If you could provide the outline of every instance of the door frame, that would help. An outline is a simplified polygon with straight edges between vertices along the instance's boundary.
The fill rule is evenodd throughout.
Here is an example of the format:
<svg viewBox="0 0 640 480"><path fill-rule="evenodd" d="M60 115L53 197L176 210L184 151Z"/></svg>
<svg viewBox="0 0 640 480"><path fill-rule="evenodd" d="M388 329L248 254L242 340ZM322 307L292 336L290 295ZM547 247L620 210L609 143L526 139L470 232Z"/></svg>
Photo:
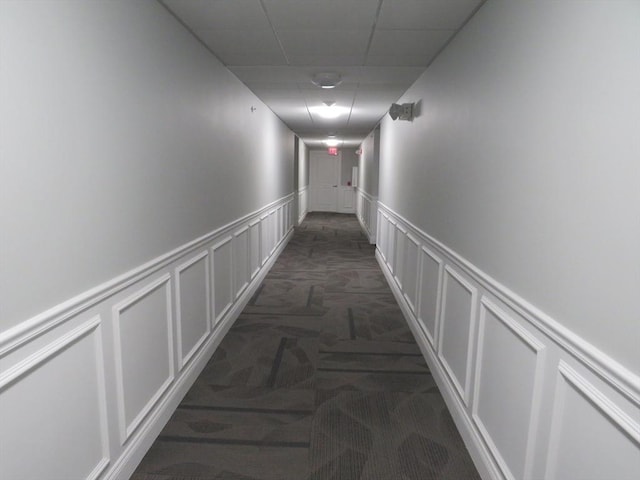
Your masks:
<svg viewBox="0 0 640 480"><path fill-rule="evenodd" d="M318 191L319 185L315 184L314 183L315 162L321 160L320 156L329 156L325 150L309 150L309 178L310 200L309 211L318 211L339 212L339 201L342 160L342 152L339 151L338 155L334 157L337 161L337 165L335 174L333 191L335 209L329 210L324 208L320 209L318 205Z"/></svg>

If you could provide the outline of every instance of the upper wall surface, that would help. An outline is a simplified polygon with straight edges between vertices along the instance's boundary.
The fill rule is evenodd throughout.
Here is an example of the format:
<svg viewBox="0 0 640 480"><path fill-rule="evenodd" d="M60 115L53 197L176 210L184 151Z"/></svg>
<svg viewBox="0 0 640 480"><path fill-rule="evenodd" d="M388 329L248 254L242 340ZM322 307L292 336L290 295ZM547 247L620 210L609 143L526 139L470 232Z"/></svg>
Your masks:
<svg viewBox="0 0 640 480"><path fill-rule="evenodd" d="M633 371L639 372L640 305L636 299L640 276L640 136L637 129L640 124L640 1L515 2L489 0L399 102L419 102L420 115L412 122L383 120L381 142L380 201L565 326Z"/></svg>
<svg viewBox="0 0 640 480"><path fill-rule="evenodd" d="M0 196L0 217L2 266L0 274L0 332L37 313L135 267L291 193L293 186L293 134L157 2L143 0L98 2L0 2L0 10Z"/></svg>

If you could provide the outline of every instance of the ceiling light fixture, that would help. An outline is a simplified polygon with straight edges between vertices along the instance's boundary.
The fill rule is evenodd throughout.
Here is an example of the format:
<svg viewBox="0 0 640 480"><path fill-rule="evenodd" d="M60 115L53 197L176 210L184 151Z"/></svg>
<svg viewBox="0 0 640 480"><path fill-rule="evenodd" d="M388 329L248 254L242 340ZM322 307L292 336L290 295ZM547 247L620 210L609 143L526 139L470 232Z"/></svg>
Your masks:
<svg viewBox="0 0 640 480"><path fill-rule="evenodd" d="M329 147L335 147L337 146L342 142L338 139L333 137L329 137L323 141L324 144Z"/></svg>
<svg viewBox="0 0 640 480"><path fill-rule="evenodd" d="M341 115L346 114L349 110L348 108L335 105L335 102L325 101L324 105L320 106L310 107L310 112L318 115L323 118L328 119L335 119Z"/></svg>
<svg viewBox="0 0 640 480"><path fill-rule="evenodd" d="M331 89L337 87L342 81L341 76L337 73L329 72L324 73L318 73L313 76L311 82L315 85L321 88L326 89Z"/></svg>

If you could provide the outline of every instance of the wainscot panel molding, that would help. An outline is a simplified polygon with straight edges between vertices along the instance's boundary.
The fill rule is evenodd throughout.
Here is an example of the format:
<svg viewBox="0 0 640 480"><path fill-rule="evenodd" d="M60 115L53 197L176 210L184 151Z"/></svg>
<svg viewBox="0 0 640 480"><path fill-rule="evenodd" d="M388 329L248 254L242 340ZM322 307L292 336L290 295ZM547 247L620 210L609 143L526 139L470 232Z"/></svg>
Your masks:
<svg viewBox="0 0 640 480"><path fill-rule="evenodd" d="M97 316L84 321L81 325L41 348L14 366L3 371L0 376L0 450L3 456L0 465L0 478L78 478L97 479L109 465L110 456L107 429L107 417L104 364L102 347L101 318ZM16 415L15 411L23 411L25 415ZM55 388L57 395L50 395Z"/></svg>
<svg viewBox="0 0 640 480"><path fill-rule="evenodd" d="M545 345L489 299L485 297L481 302L481 306L474 392L475 400L472 411L473 419L501 469L509 479L532 478L533 457L541 404L543 372L545 361Z"/></svg>
<svg viewBox="0 0 640 480"><path fill-rule="evenodd" d="M250 276L251 280L257 275L262 264L261 253L261 247L262 243L261 238L261 234L260 221L258 220L249 224L250 245L249 246L250 251L249 254Z"/></svg>
<svg viewBox="0 0 640 480"><path fill-rule="evenodd" d="M120 440L123 445L164 393L174 379L173 332L171 301L171 275L166 273L128 298L113 307L114 354L120 433Z"/></svg>
<svg viewBox="0 0 640 480"><path fill-rule="evenodd" d="M233 270L235 298L239 297L248 285L251 274L249 262L250 253L249 248L249 227L246 226L234 233L233 246L233 252L234 272ZM282 236L284 232L281 232L281 238Z"/></svg>
<svg viewBox="0 0 640 480"><path fill-rule="evenodd" d="M414 261L419 258L418 253L420 247L419 240L410 234L407 234L406 239L406 252L404 266L404 278L405 286L403 290L405 292L404 295L409 307L414 315L416 315L417 311L418 286L419 280L418 262Z"/></svg>
<svg viewBox="0 0 640 480"><path fill-rule="evenodd" d="M309 198L309 187L308 185L298 189L298 224L301 224L304 220L308 212Z"/></svg>
<svg viewBox="0 0 640 480"><path fill-rule="evenodd" d="M175 282L176 325L177 334L178 368L181 370L205 341L211 330L211 301L209 257L209 253L204 251L177 267L174 274Z"/></svg>
<svg viewBox="0 0 640 480"><path fill-rule="evenodd" d="M557 370L557 383L552 415L551 428L545 477L551 480L559 480L569 478L604 478L629 479L637 477L640 467L640 430L638 411L632 417L617 403L565 361L560 361Z"/></svg>
<svg viewBox="0 0 640 480"><path fill-rule="evenodd" d="M465 404L469 405L471 374L472 370L472 351L474 340L476 318L477 288L472 285L459 273L450 266L446 264L445 269L441 315L438 332L438 356L453 385Z"/></svg>
<svg viewBox="0 0 640 480"><path fill-rule="evenodd" d="M372 196L360 188L357 188L356 193L356 215L362 228L369 239L370 244L375 244L378 227L377 197Z"/></svg>
<svg viewBox="0 0 640 480"><path fill-rule="evenodd" d="M212 291L213 302L214 322L217 324L232 306L234 297L233 292L234 277L233 272L232 243L233 237L230 235L219 242L211 248L213 280L212 284L213 292Z"/></svg>
<svg viewBox="0 0 640 480"><path fill-rule="evenodd" d="M404 282L405 251L406 231L405 229L398 225L395 231L395 250L394 255L396 268L394 276L400 290L403 290Z"/></svg>
<svg viewBox="0 0 640 480"><path fill-rule="evenodd" d="M293 193L189 243L29 319L0 335L0 447L4 459L0 464L0 478L27 478L128 479L181 400L213 354L221 340L257 289L293 233Z"/></svg>
<svg viewBox="0 0 640 480"><path fill-rule="evenodd" d="M427 234L382 203L377 202L377 259L419 345L478 469L483 479L590 479L613 478L624 480L635 478L640 468L640 378L482 271L448 247Z"/></svg>
<svg viewBox="0 0 640 480"><path fill-rule="evenodd" d="M422 246L419 255L420 274L419 285L418 310L417 321L434 351L437 352L437 345L436 340L438 333L441 303L443 278L444 272L444 263L437 255L424 246ZM408 257L407 262L411 261L413 257Z"/></svg>
<svg viewBox="0 0 640 480"><path fill-rule="evenodd" d="M338 213L356 213L356 194L355 187L349 186L344 186L340 185L339 188L339 196Z"/></svg>

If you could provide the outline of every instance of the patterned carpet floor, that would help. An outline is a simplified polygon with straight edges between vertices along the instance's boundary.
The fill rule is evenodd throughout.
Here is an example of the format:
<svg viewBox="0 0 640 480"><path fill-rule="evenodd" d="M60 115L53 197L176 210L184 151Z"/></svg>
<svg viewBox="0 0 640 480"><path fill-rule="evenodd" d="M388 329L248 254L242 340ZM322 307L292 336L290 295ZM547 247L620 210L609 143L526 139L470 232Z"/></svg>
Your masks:
<svg viewBox="0 0 640 480"><path fill-rule="evenodd" d="M375 247L369 244L354 215L310 213L248 304L133 475L132 480L461 480L480 478L459 435L428 368L375 259Z"/></svg>

